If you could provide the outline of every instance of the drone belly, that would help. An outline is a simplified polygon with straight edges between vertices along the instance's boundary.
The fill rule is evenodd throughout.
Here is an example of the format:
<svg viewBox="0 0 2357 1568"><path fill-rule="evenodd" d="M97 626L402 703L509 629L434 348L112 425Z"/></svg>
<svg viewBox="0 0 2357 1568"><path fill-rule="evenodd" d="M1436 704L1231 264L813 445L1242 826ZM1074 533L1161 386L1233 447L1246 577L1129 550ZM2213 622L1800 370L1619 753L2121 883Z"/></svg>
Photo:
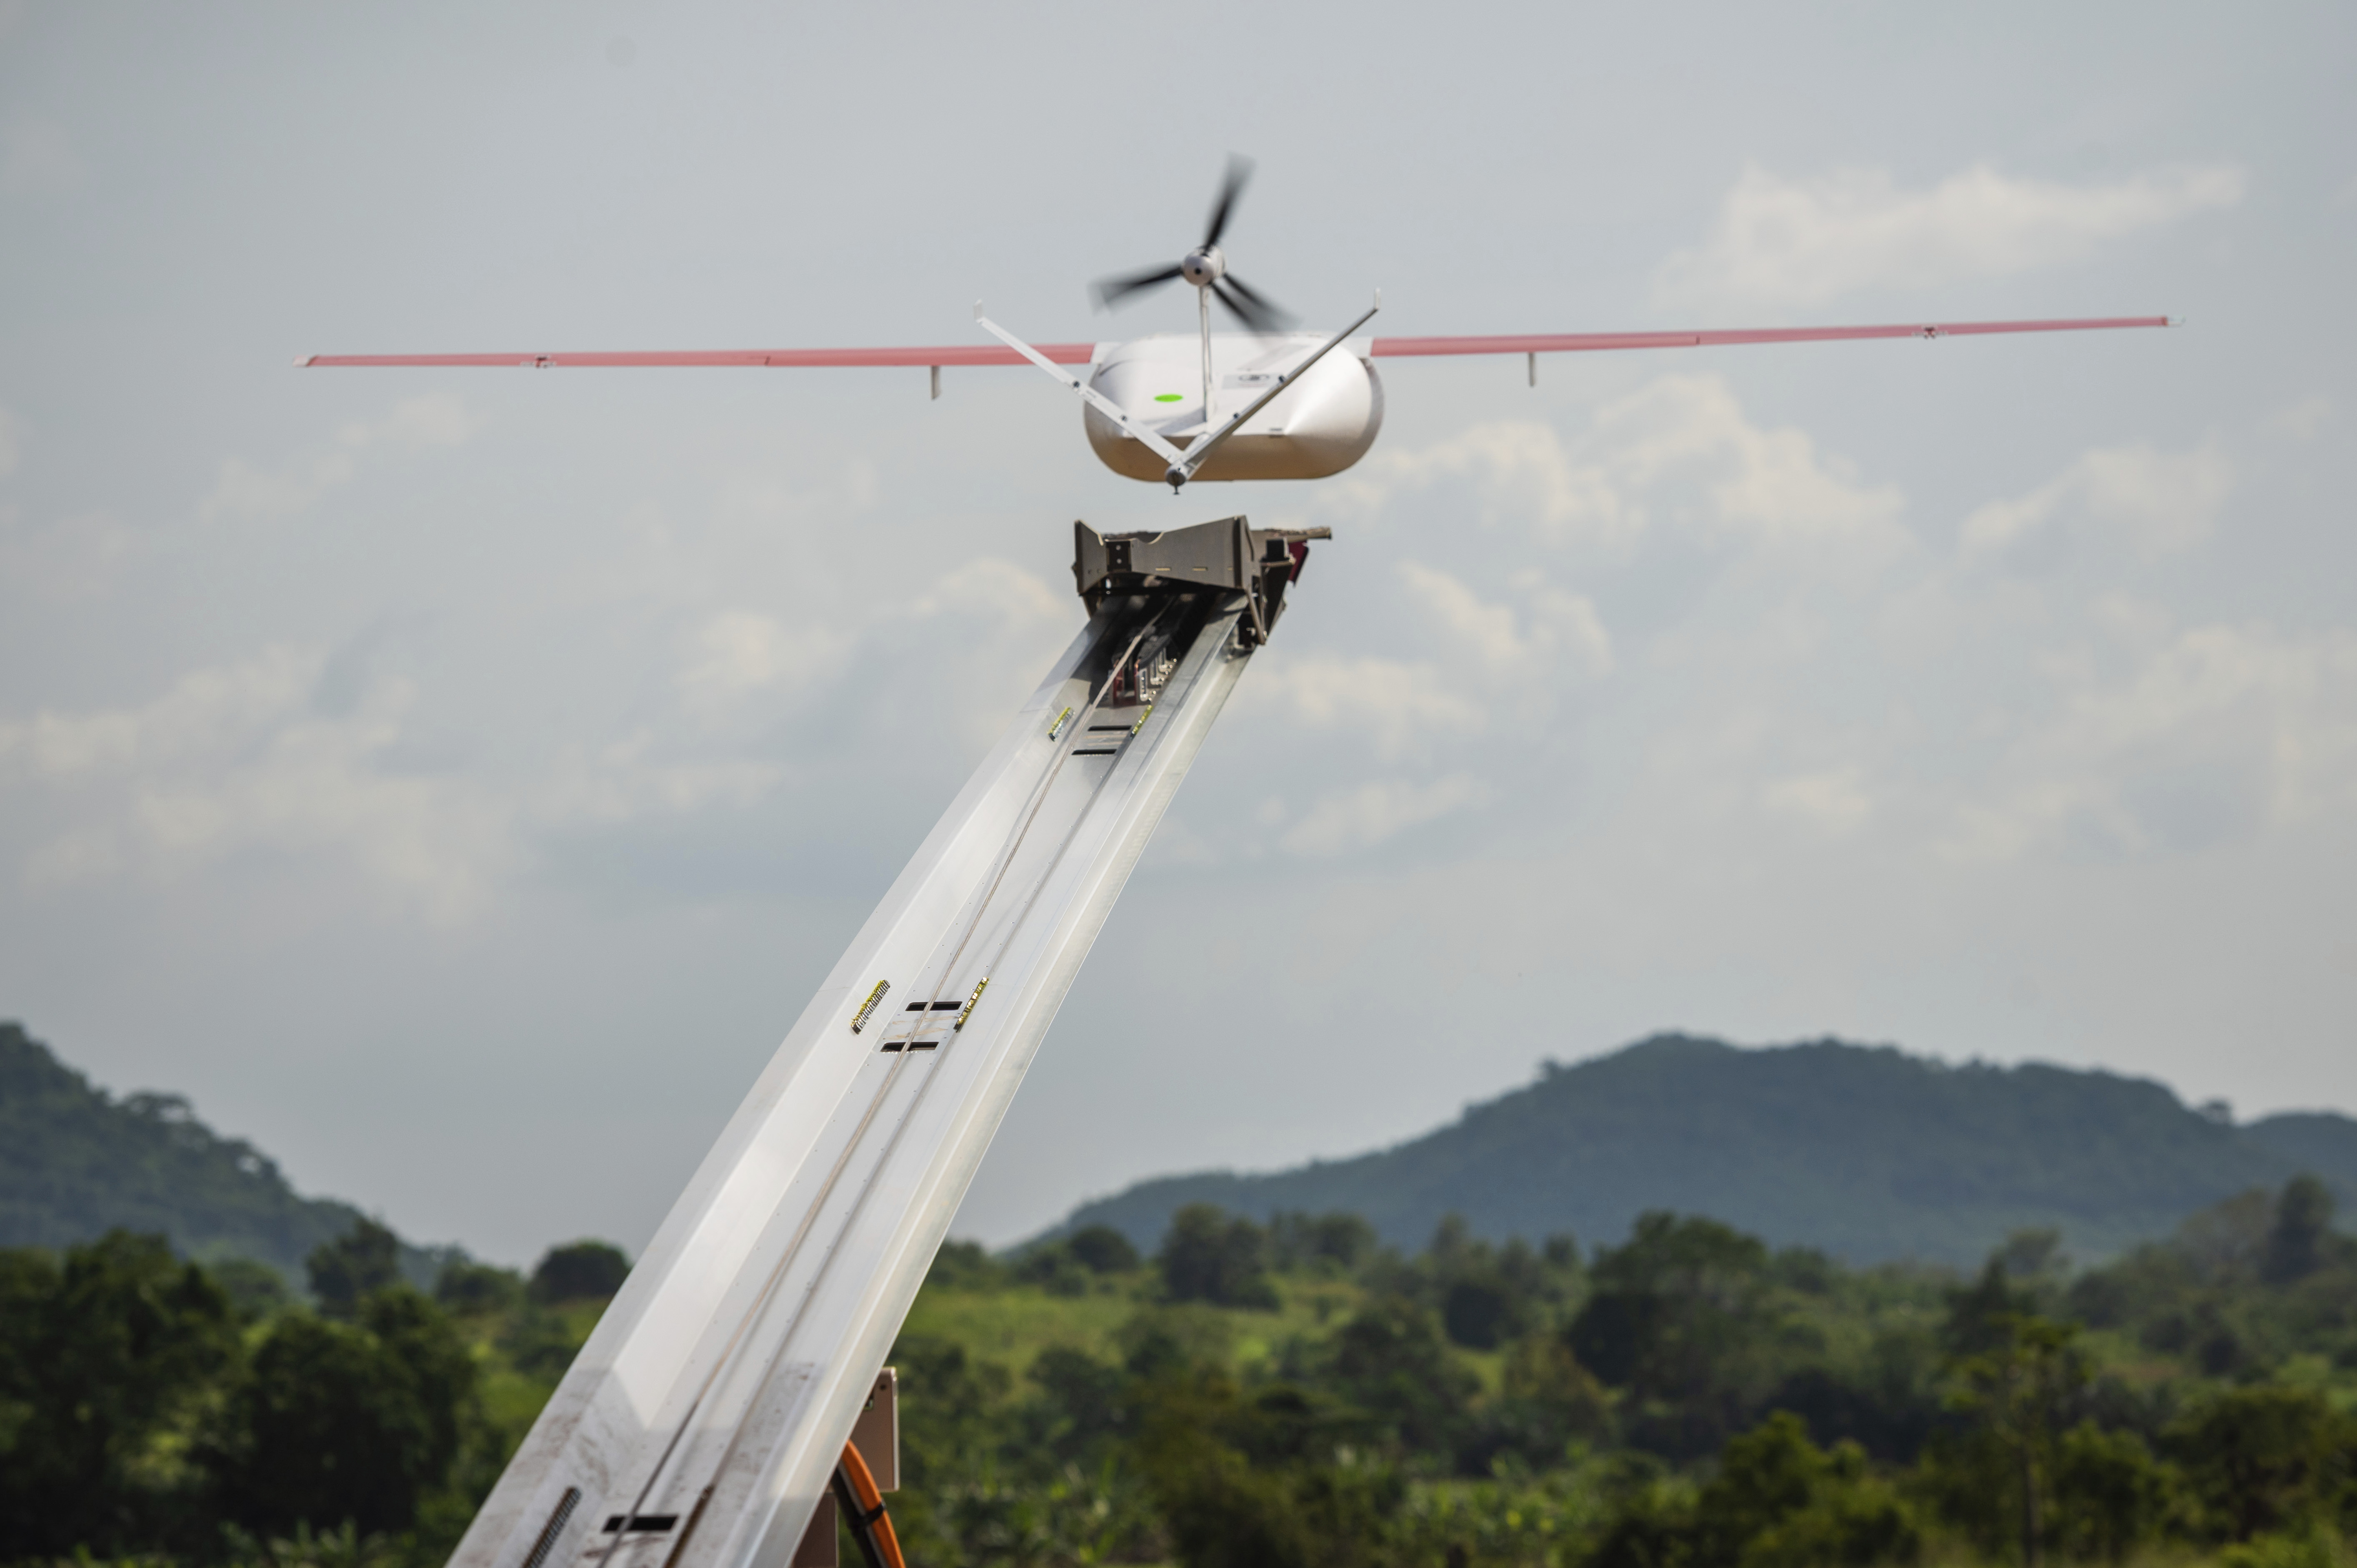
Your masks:
<svg viewBox="0 0 2357 1568"><path fill-rule="evenodd" d="M1318 478L1343 471L1363 457L1380 430L1383 413L1382 385L1369 361L1338 353L1316 363L1230 436L1195 476L1197 481ZM1184 450L1202 434L1200 358L1191 367L1173 353L1124 356L1101 363L1091 382L1131 420ZM1087 437L1100 460L1118 474L1152 482L1163 481L1168 462L1092 407L1084 409ZM1224 419L1263 393L1275 370L1220 362L1225 356L1215 354L1215 419Z"/></svg>

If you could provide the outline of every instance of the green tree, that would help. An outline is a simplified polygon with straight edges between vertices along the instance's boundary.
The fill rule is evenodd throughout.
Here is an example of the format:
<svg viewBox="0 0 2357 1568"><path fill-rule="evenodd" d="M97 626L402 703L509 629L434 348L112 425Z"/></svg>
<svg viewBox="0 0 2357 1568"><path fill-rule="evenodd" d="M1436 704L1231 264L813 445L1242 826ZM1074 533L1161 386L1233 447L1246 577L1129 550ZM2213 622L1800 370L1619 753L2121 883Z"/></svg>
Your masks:
<svg viewBox="0 0 2357 1568"><path fill-rule="evenodd" d="M1700 1568L1844 1568L1911 1561L1920 1552L1920 1533L1907 1508L1889 1487L1869 1476L1864 1453L1854 1444L1839 1444L1830 1452L1814 1446L1798 1417L1777 1412L1757 1428L1728 1442L1720 1457L1717 1473L1700 1491L1695 1514L1694 1563Z"/></svg>
<svg viewBox="0 0 2357 1568"><path fill-rule="evenodd" d="M2314 1175L2302 1174L2287 1183L2277 1199L2260 1264L2261 1278L2270 1284L2291 1284L2315 1273L2323 1264L2335 1204L2329 1188Z"/></svg>
<svg viewBox="0 0 2357 1568"><path fill-rule="evenodd" d="M1738 1429L1774 1379L1770 1352L1777 1326L1769 1299L1768 1252L1760 1241L1712 1220L1655 1211L1640 1217L1626 1245L1600 1251L1591 1272L1595 1290L1568 1328L1568 1343L1578 1360L1609 1384L1626 1391L1623 1417L1631 1439L1674 1457L1700 1456Z"/></svg>
<svg viewBox="0 0 2357 1568"><path fill-rule="evenodd" d="M2261 1385L2222 1392L2188 1412L2163 1433L2164 1448L2179 1464L2199 1515L2199 1529L2211 1539L2240 1541L2311 1522L2352 1479L2357 1455L2357 1436L2319 1394L2309 1390Z"/></svg>
<svg viewBox="0 0 2357 1568"><path fill-rule="evenodd" d="M374 1220L363 1218L343 1235L313 1250L307 1263L311 1291L322 1312L332 1317L347 1319L356 1316L361 1302L371 1294L400 1283L399 1240L393 1231Z"/></svg>
<svg viewBox="0 0 2357 1568"><path fill-rule="evenodd" d="M295 1305L296 1295L284 1273L267 1264L240 1256L212 1261L205 1265L205 1272L224 1293L241 1317L251 1322L264 1318Z"/></svg>
<svg viewBox="0 0 2357 1568"><path fill-rule="evenodd" d="M1957 1360L2002 1349L2012 1343L2018 1320L2037 1314L2038 1303L2035 1290L2017 1284L2008 1263L2009 1247L1991 1254L1972 1285L1947 1293L1947 1312L1941 1337L1950 1359Z"/></svg>
<svg viewBox="0 0 2357 1568"><path fill-rule="evenodd" d="M1357 1270L1379 1252L1380 1240L1372 1226L1359 1215L1339 1212L1312 1215L1297 1211L1273 1215L1268 1231L1271 1258L1276 1267L1347 1273Z"/></svg>
<svg viewBox="0 0 2357 1568"><path fill-rule="evenodd" d="M1223 1306L1275 1309L1278 1300L1265 1273L1265 1235L1260 1228L1243 1217L1232 1217L1212 1204L1189 1204L1176 1212L1157 1256L1166 1294L1176 1302L1202 1301Z"/></svg>
<svg viewBox="0 0 2357 1568"><path fill-rule="evenodd" d="M1451 1451L1460 1434L1471 1398L1480 1381L1450 1351L1432 1315L1415 1302L1392 1295L1370 1302L1343 1325L1334 1340L1329 1373L1336 1391L1381 1423L1407 1450L1426 1453Z"/></svg>
<svg viewBox="0 0 2357 1568"><path fill-rule="evenodd" d="M1351 1425L1350 1417L1305 1390L1280 1384L1246 1393L1225 1372L1199 1363L1169 1366L1137 1390L1139 1434L1134 1449L1168 1527L1172 1554L1184 1568L1361 1568L1381 1560L1405 1491L1395 1473L1384 1466L1340 1459L1336 1443Z"/></svg>
<svg viewBox="0 0 2357 1568"><path fill-rule="evenodd" d="M2071 1561L2119 1563L2159 1533L2165 1520L2173 1479L2137 1434L2130 1431L2104 1431L2091 1421L2083 1421L2061 1435L2054 1455L2051 1506L2045 1536L2060 1555Z"/></svg>
<svg viewBox="0 0 2357 1568"><path fill-rule="evenodd" d="M1006 1270L979 1242L946 1240L937 1251L926 1277L927 1284L950 1289L982 1290L995 1288L1005 1281Z"/></svg>
<svg viewBox="0 0 2357 1568"><path fill-rule="evenodd" d="M1442 1323L1451 1341L1470 1349L1492 1349L1529 1330L1538 1319L1550 1272L1526 1243L1517 1239L1500 1250L1475 1237L1462 1215L1450 1214L1441 1220L1420 1264L1428 1282L1428 1295L1439 1307Z"/></svg>
<svg viewBox="0 0 2357 1568"><path fill-rule="evenodd" d="M176 1460L176 1437L211 1380L234 1364L238 1352L235 1314L225 1295L197 1265L176 1260L164 1238L116 1232L67 1251L60 1266L39 1251L0 1252L0 1519L9 1520L7 1549L12 1556L64 1556L81 1548L110 1556L153 1549L167 1532L189 1479Z"/></svg>
<svg viewBox="0 0 2357 1568"><path fill-rule="evenodd" d="M1686 1568L1693 1563L1697 1524L1695 1498L1690 1488L1662 1475L1660 1463L1643 1455L1623 1455L1606 1477L1607 1508L1584 1568Z"/></svg>
<svg viewBox="0 0 2357 1568"><path fill-rule="evenodd" d="M349 1522L364 1534L406 1530L416 1520L422 1499L448 1480L472 1412L476 1371L465 1344L434 1304L408 1286L394 1286L366 1296L357 1324L293 1313L276 1320L254 1354L251 1370L228 1402L221 1423L204 1451L221 1515L257 1535L281 1535L300 1524L328 1530Z"/></svg>
<svg viewBox="0 0 2357 1568"><path fill-rule="evenodd" d="M447 1310L460 1315L511 1311L523 1304L526 1293L525 1283L517 1272L459 1256L450 1259L441 1268L435 1283L435 1300Z"/></svg>
<svg viewBox="0 0 2357 1568"><path fill-rule="evenodd" d="M1130 1273L1140 1265L1141 1258L1136 1249L1120 1230L1107 1225L1092 1225L1075 1231L1064 1243L1073 1258L1094 1274L1104 1275Z"/></svg>
<svg viewBox="0 0 2357 1568"><path fill-rule="evenodd" d="M1612 1398L1607 1390L1581 1365L1559 1334L1534 1334L1514 1342L1504 1356L1499 1396L1482 1402L1475 1413L1475 1430L1459 1447L1459 1467L1475 1474L1491 1470L1502 1455L1512 1454L1527 1464L1542 1468L1562 1464L1572 1443L1596 1444L1608 1439L1612 1432Z"/></svg>
<svg viewBox="0 0 2357 1568"><path fill-rule="evenodd" d="M1977 1327L1995 1342L1980 1352L1957 1359L1952 1369L1954 1405L1976 1417L2007 1458L2016 1501L2017 1538L2024 1568L2038 1568L2045 1538L2043 1509L2054 1466L2054 1446L2066 1401L2089 1380L2083 1356L2076 1348L2077 1326L2024 1314L1983 1318Z"/></svg>
<svg viewBox="0 0 2357 1568"><path fill-rule="evenodd" d="M1102 1459L1105 1448L1127 1431L1129 1377L1123 1368L1069 1346L1049 1346L1035 1359L1027 1375L1038 1392L1027 1410L1028 1444L1060 1463L1083 1464Z"/></svg>
<svg viewBox="0 0 2357 1568"><path fill-rule="evenodd" d="M602 1241L586 1240L550 1249L534 1268L530 1285L531 1299L539 1305L552 1305L566 1301L609 1298L619 1291L630 1271L630 1262L619 1249Z"/></svg>

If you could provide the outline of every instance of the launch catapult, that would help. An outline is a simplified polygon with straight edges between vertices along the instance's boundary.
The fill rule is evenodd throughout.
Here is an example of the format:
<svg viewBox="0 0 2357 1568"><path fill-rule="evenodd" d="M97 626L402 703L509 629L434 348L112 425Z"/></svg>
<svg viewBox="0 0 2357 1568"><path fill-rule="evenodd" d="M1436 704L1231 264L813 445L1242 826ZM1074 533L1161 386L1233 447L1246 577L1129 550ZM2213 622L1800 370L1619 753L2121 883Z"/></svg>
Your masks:
<svg viewBox="0 0 2357 1568"><path fill-rule="evenodd" d="M1236 682L1280 618L1313 541L1329 530L1255 530L1241 516L1161 533L1105 534L1077 522L1074 575L1091 619L1022 707L826 978L645 1251L463 1539L453 1568L763 1568L833 1563L838 1498L864 1550L887 1568L899 1560L880 1498L898 1466L888 1451L892 1379L880 1369L952 1219L1081 964Z"/></svg>

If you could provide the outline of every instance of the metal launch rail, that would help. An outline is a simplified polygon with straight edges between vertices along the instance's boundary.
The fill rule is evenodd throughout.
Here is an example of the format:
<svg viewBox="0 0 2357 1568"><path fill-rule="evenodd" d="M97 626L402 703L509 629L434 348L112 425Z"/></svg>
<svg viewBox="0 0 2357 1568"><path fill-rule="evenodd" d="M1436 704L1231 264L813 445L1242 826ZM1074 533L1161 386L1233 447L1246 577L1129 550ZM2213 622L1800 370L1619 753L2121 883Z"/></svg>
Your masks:
<svg viewBox="0 0 2357 1568"><path fill-rule="evenodd" d="M811 1001L646 1250L463 1539L453 1568L783 1568L802 1538L930 1262L1088 950L1243 670L1272 629L1317 531L1254 530L1242 516L1158 534L1104 535L1076 523L1075 581L1092 618L960 793Z"/></svg>

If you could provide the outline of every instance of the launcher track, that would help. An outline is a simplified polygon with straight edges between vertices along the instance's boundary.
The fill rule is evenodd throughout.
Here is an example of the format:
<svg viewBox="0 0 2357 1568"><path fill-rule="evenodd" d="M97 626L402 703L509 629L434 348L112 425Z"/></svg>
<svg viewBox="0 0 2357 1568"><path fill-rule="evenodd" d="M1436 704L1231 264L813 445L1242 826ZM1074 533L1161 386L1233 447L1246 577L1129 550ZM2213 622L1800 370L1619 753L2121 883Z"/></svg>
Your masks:
<svg viewBox="0 0 2357 1568"><path fill-rule="evenodd" d="M1260 639L1239 631L1253 606L1243 592L1109 595L963 789L803 1013L600 1322L451 1560L455 1568L767 1568L788 1563L828 1483L857 1412L982 1156L1111 907ZM1175 629L1176 667L1149 693L1119 679L1144 640ZM878 980L891 988L858 1030L852 1027Z"/></svg>

